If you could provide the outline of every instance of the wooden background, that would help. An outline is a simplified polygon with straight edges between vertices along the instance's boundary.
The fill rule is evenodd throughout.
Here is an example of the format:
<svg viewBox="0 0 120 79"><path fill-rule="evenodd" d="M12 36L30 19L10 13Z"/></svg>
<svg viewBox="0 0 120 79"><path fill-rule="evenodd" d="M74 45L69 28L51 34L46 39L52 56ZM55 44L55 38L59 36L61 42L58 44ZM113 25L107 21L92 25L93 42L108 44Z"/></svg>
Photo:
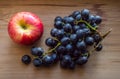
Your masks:
<svg viewBox="0 0 120 79"><path fill-rule="evenodd" d="M120 0L0 0L0 79L120 79ZM17 12L25 11L29 11L34 13L38 15L42 20L44 24L44 33L41 39L39 42L34 45L39 46L40 46L47 50L48 48L45 44L44 42L46 38L50 36L49 33L50 29L53 28L53 21L55 17L59 15L63 17L69 14L75 10L82 10L83 8L87 8L91 10L93 14L97 14L103 17L103 21L100 28L101 29L103 30L103 33L111 28L114 30L111 33L103 42L104 47L102 51L95 53L90 57L89 61L86 65L79 67L78 67L74 70L65 70L60 68L58 64L49 68L43 67L42 67L38 69L36 68L31 64L27 66L21 63L21 56L25 54L30 54L30 48L33 46L22 46L15 43L9 38L7 31L7 26L11 16Z"/></svg>

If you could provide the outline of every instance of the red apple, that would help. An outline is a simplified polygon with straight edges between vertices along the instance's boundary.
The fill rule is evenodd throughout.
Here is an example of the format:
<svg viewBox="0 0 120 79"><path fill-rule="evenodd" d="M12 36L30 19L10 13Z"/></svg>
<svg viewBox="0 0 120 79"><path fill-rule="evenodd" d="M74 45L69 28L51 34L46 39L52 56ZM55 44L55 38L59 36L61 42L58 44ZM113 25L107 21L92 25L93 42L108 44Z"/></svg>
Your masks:
<svg viewBox="0 0 120 79"><path fill-rule="evenodd" d="M13 16L9 22L8 27L8 31L9 35L11 38L11 39L17 43L25 45L30 45L34 43L42 36L43 32L43 24L38 16L30 12L20 12L18 13Z"/></svg>

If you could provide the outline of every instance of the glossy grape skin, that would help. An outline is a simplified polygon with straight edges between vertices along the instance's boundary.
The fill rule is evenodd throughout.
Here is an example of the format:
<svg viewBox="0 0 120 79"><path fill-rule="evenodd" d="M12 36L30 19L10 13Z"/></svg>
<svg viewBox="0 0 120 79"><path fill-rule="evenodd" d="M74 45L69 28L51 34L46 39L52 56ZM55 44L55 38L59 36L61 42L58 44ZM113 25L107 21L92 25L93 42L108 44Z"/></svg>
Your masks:
<svg viewBox="0 0 120 79"><path fill-rule="evenodd" d="M46 66L50 66L49 65L53 64L54 60L52 56L50 55L46 55L42 60L44 65Z"/></svg>
<svg viewBox="0 0 120 79"><path fill-rule="evenodd" d="M64 55L62 59L63 62L69 64L71 63L72 59L70 56L71 55Z"/></svg>
<svg viewBox="0 0 120 79"><path fill-rule="evenodd" d="M40 58L36 58L34 59L33 60L33 65L36 67L40 67L42 64L42 60L38 59Z"/></svg>
<svg viewBox="0 0 120 79"><path fill-rule="evenodd" d="M96 51L101 51L103 47L102 44L99 44L96 49Z"/></svg>
<svg viewBox="0 0 120 79"><path fill-rule="evenodd" d="M102 18L101 17L97 15L96 17L95 15L95 22L97 25L101 23L102 22Z"/></svg>
<svg viewBox="0 0 120 79"><path fill-rule="evenodd" d="M81 18L81 14L79 14L74 18L78 21L81 20L82 16Z"/></svg>
<svg viewBox="0 0 120 79"><path fill-rule="evenodd" d="M71 32L72 31L72 27L71 24L67 23L63 26L64 31L67 32Z"/></svg>
<svg viewBox="0 0 120 79"><path fill-rule="evenodd" d="M57 28L53 28L53 30L52 28L50 32L51 36L56 37L56 32L57 34L58 30Z"/></svg>
<svg viewBox="0 0 120 79"><path fill-rule="evenodd" d="M66 50L65 46L59 45L61 46L58 46L56 50L58 54L62 53L63 55L66 51Z"/></svg>
<svg viewBox="0 0 120 79"><path fill-rule="evenodd" d="M31 54L35 56L42 56L44 52L43 48L37 47L33 47L31 50Z"/></svg>
<svg viewBox="0 0 120 79"><path fill-rule="evenodd" d="M72 17L67 17L65 22L68 23L70 23L72 26L74 23L74 18Z"/></svg>
<svg viewBox="0 0 120 79"><path fill-rule="evenodd" d="M85 36L89 36L91 33L90 29L86 28L83 28L83 30L85 34Z"/></svg>
<svg viewBox="0 0 120 79"><path fill-rule="evenodd" d="M89 18L89 22L90 24L94 24L94 23L96 19L94 15L90 15Z"/></svg>
<svg viewBox="0 0 120 79"><path fill-rule="evenodd" d="M45 41L45 43L47 46L54 47L57 45L58 41L57 41L52 38L47 38Z"/></svg>
<svg viewBox="0 0 120 79"><path fill-rule="evenodd" d="M72 44L67 44L66 46L66 50L68 53L72 53L74 50L74 48Z"/></svg>
<svg viewBox="0 0 120 79"><path fill-rule="evenodd" d="M74 25L74 18L70 16L65 16L63 19L64 24L68 23L72 25Z"/></svg>
<svg viewBox="0 0 120 79"><path fill-rule="evenodd" d="M78 40L77 37L77 35L75 34L71 34L70 37L71 42L75 44Z"/></svg>
<svg viewBox="0 0 120 79"><path fill-rule="evenodd" d="M56 63L59 59L56 53L52 53L51 56L53 59L53 63Z"/></svg>
<svg viewBox="0 0 120 79"><path fill-rule="evenodd" d="M90 12L88 9L83 9L81 12L82 19L84 20L88 20Z"/></svg>
<svg viewBox="0 0 120 79"><path fill-rule="evenodd" d="M70 43L70 38L68 37L64 37L61 39L61 43L64 47L65 46Z"/></svg>
<svg viewBox="0 0 120 79"><path fill-rule="evenodd" d="M85 34L83 30L81 29L80 29L76 31L77 37L78 39L83 38Z"/></svg>
<svg viewBox="0 0 120 79"><path fill-rule="evenodd" d="M73 29L74 33L79 29L80 29L80 26L78 25L74 25L72 31Z"/></svg>
<svg viewBox="0 0 120 79"><path fill-rule="evenodd" d="M76 60L76 64L81 65L85 64L86 62L87 64L88 58L85 56L81 56Z"/></svg>
<svg viewBox="0 0 120 79"><path fill-rule="evenodd" d="M57 39L60 40L64 35L64 30L58 30L56 34Z"/></svg>
<svg viewBox="0 0 120 79"><path fill-rule="evenodd" d="M62 17L58 16L57 16L54 21L54 22L59 21L63 22L62 21Z"/></svg>
<svg viewBox="0 0 120 79"><path fill-rule="evenodd" d="M72 14L73 19L74 18L81 13L78 11L74 11Z"/></svg>
<svg viewBox="0 0 120 79"><path fill-rule="evenodd" d="M91 46L92 45L94 44L94 39L93 38L89 36L90 37L86 37L85 40L86 44Z"/></svg>
<svg viewBox="0 0 120 79"><path fill-rule="evenodd" d="M22 55L21 61L25 64L29 64L31 61L31 57L28 55L24 55L23 57Z"/></svg>
<svg viewBox="0 0 120 79"><path fill-rule="evenodd" d="M84 41L78 41L76 45L77 49L80 50L85 50L86 49L86 45Z"/></svg>
<svg viewBox="0 0 120 79"><path fill-rule="evenodd" d="M98 34L94 34L93 37L95 42L97 43L101 41L102 39L100 35Z"/></svg>
<svg viewBox="0 0 120 79"><path fill-rule="evenodd" d="M54 25L54 27L58 29L62 29L63 27L63 23L60 21L56 21Z"/></svg>

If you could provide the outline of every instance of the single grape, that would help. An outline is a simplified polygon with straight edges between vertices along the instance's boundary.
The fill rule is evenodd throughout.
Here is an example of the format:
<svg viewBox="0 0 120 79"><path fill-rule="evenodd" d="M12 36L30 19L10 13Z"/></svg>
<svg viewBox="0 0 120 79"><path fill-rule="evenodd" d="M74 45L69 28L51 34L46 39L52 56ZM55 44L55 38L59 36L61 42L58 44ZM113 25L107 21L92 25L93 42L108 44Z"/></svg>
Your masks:
<svg viewBox="0 0 120 79"><path fill-rule="evenodd" d="M21 61L25 64L29 64L31 61L31 57L28 55L24 55L23 57L22 55Z"/></svg>
<svg viewBox="0 0 120 79"><path fill-rule="evenodd" d="M49 65L53 64L54 60L54 58L50 55L46 55L42 60L44 65L49 66Z"/></svg>
<svg viewBox="0 0 120 79"><path fill-rule="evenodd" d="M37 47L33 47L31 50L31 54L35 56L42 56L44 52L43 48Z"/></svg>
<svg viewBox="0 0 120 79"><path fill-rule="evenodd" d="M73 30L75 34L77 30L81 28L80 27L79 25L74 25L72 30Z"/></svg>
<svg viewBox="0 0 120 79"><path fill-rule="evenodd" d="M57 34L58 30L57 28L53 28L50 32L51 36L56 37L56 32Z"/></svg>
<svg viewBox="0 0 120 79"><path fill-rule="evenodd" d="M67 32L71 32L72 31L72 27L71 24L67 23L63 26L64 31Z"/></svg>
<svg viewBox="0 0 120 79"><path fill-rule="evenodd" d="M51 55L53 59L54 64L55 63L59 60L58 57L56 53L52 53Z"/></svg>
<svg viewBox="0 0 120 79"><path fill-rule="evenodd" d="M77 37L77 35L75 34L71 34L70 37L71 42L75 44L78 40Z"/></svg>
<svg viewBox="0 0 120 79"><path fill-rule="evenodd" d="M63 19L63 21L65 24L68 18L68 16L65 16Z"/></svg>
<svg viewBox="0 0 120 79"><path fill-rule="evenodd" d="M56 21L54 25L56 29L57 28L58 29L62 29L63 27L63 23L60 21Z"/></svg>
<svg viewBox="0 0 120 79"><path fill-rule="evenodd" d="M79 21L80 19L81 21L82 16L81 18L81 14L78 14L75 18L75 20Z"/></svg>
<svg viewBox="0 0 120 79"><path fill-rule="evenodd" d="M40 67L42 64L42 60L38 59L40 58L36 58L34 59L33 60L33 65L36 67Z"/></svg>
<svg viewBox="0 0 120 79"><path fill-rule="evenodd" d="M59 21L63 22L62 21L62 17L58 16L57 16L54 21L54 22Z"/></svg>
<svg viewBox="0 0 120 79"><path fill-rule="evenodd" d="M62 53L63 55L66 51L66 48L64 46L60 45L61 46L58 46L56 50L58 54Z"/></svg>
<svg viewBox="0 0 120 79"><path fill-rule="evenodd" d="M95 42L97 42L97 43L101 41L102 39L100 35L98 34L94 34L93 37Z"/></svg>
<svg viewBox="0 0 120 79"><path fill-rule="evenodd" d="M66 46L66 50L68 53L72 53L74 50L74 48L72 44L67 44Z"/></svg>
<svg viewBox="0 0 120 79"><path fill-rule="evenodd" d="M101 51L103 47L102 44L99 44L96 49L96 51Z"/></svg>
<svg viewBox="0 0 120 79"><path fill-rule="evenodd" d="M85 38L85 40L86 44L91 46L92 45L94 44L94 39L91 37L89 36Z"/></svg>
<svg viewBox="0 0 120 79"><path fill-rule="evenodd" d="M60 30L58 30L56 34L56 36L58 39L59 41L64 35L64 30L62 29Z"/></svg>
<svg viewBox="0 0 120 79"><path fill-rule="evenodd" d="M94 24L95 20L95 16L94 15L90 15L89 18L89 22L90 24Z"/></svg>
<svg viewBox="0 0 120 79"><path fill-rule="evenodd" d="M97 15L96 17L95 15L95 22L97 25L101 23L102 22L102 18L101 17Z"/></svg>
<svg viewBox="0 0 120 79"><path fill-rule="evenodd" d="M74 18L81 13L79 12L81 11L74 11L72 14L72 15Z"/></svg>
<svg viewBox="0 0 120 79"><path fill-rule="evenodd" d="M89 36L91 33L90 29L86 28L83 28L83 30L85 34L85 36Z"/></svg>
<svg viewBox="0 0 120 79"><path fill-rule="evenodd" d="M87 64L88 59L89 58L85 56L81 56L76 60L76 64L81 65L85 64L86 62Z"/></svg>
<svg viewBox="0 0 120 79"><path fill-rule="evenodd" d="M61 43L64 47L65 46L70 43L70 38L68 37L64 37L61 39Z"/></svg>
<svg viewBox="0 0 120 79"><path fill-rule="evenodd" d="M84 20L88 20L90 13L91 12L87 9L83 9L81 12L82 19Z"/></svg>
<svg viewBox="0 0 120 79"><path fill-rule="evenodd" d="M83 30L82 29L78 29L76 32L77 36L78 39L82 39L83 38L85 34Z"/></svg>
<svg viewBox="0 0 120 79"><path fill-rule="evenodd" d="M74 18L72 17L67 17L65 22L68 23L70 23L72 26L74 23Z"/></svg>
<svg viewBox="0 0 120 79"><path fill-rule="evenodd" d="M45 41L45 43L47 46L54 47L58 44L58 41L57 41L52 38L47 38Z"/></svg>
<svg viewBox="0 0 120 79"><path fill-rule="evenodd" d="M86 49L86 45L84 41L78 41L76 45L77 49L80 50L85 50Z"/></svg>
<svg viewBox="0 0 120 79"><path fill-rule="evenodd" d="M70 64L72 60L71 56L69 55L64 55L62 59L63 62L67 64Z"/></svg>

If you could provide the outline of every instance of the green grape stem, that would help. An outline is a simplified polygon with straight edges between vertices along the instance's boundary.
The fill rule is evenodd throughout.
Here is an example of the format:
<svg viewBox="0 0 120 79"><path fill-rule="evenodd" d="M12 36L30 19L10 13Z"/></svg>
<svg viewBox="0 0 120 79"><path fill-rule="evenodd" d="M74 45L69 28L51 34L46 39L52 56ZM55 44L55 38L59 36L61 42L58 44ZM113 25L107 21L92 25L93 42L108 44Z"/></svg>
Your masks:
<svg viewBox="0 0 120 79"><path fill-rule="evenodd" d="M78 21L81 22L82 22L86 24L87 26L87 28L91 28L92 30L96 31L96 28L91 26L89 23L83 20Z"/></svg>
<svg viewBox="0 0 120 79"><path fill-rule="evenodd" d="M89 28L95 31L100 35L102 39L96 46L93 50L89 51L89 54L92 54L99 45L100 43L101 45L102 40L113 30L111 29L103 35L101 35L101 33L95 28L97 27L92 27L88 22L81 19L82 20L76 21L74 22L77 24L81 22L85 23L87 26L87 28ZM59 45L61 45L60 41L53 49L51 49L43 54L44 57L45 55L50 53L54 51ZM56 38L54 39L58 41ZM88 54L84 54L87 55L88 57Z"/></svg>
<svg viewBox="0 0 120 79"><path fill-rule="evenodd" d="M96 27L98 26L94 27L93 27L86 21L81 19L81 20L74 22L77 24L81 22L85 23L87 26L87 28L89 28L95 31L102 37L101 33L98 31Z"/></svg>
<svg viewBox="0 0 120 79"><path fill-rule="evenodd" d="M44 55L48 54L52 52L60 45L61 45L60 41L53 49L51 49L43 54Z"/></svg>
<svg viewBox="0 0 120 79"><path fill-rule="evenodd" d="M110 35L110 32L113 30L111 29L108 31L103 35L102 36L102 40L97 44L93 50L89 51L90 54L92 54L95 50L101 43L103 40L104 38L105 40L106 35L107 37L109 33Z"/></svg>

